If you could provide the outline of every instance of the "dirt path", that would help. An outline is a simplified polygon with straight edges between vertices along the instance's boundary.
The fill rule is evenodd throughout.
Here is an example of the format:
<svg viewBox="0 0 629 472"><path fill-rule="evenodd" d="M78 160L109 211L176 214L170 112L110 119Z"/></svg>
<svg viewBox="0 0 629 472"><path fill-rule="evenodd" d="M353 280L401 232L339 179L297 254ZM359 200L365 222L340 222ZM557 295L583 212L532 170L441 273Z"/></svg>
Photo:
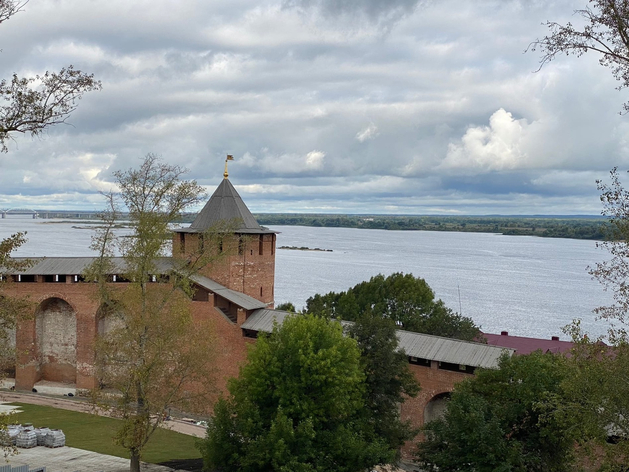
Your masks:
<svg viewBox="0 0 629 472"><path fill-rule="evenodd" d="M57 397L40 394L13 392L0 392L0 402L16 402L47 406L62 409L108 416L103 410L96 409L90 402L84 399L76 397L72 398L62 397ZM199 437L205 437L205 427L199 426L189 422L176 419L164 422L165 428L184 434Z"/></svg>

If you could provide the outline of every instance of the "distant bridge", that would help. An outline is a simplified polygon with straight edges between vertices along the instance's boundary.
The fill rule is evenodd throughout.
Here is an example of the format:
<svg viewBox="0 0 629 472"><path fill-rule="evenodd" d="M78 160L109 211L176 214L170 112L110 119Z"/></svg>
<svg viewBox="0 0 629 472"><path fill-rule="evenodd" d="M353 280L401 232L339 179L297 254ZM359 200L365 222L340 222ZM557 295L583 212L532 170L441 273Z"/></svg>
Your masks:
<svg viewBox="0 0 629 472"><path fill-rule="evenodd" d="M50 210L42 209L38 210L18 208L12 209L4 209L0 208L0 214L2 219L12 215L30 215L33 219L42 218L57 218L80 219L92 219L97 218L100 212L94 211L58 210Z"/></svg>
<svg viewBox="0 0 629 472"><path fill-rule="evenodd" d="M5 219L7 215L32 215L32 219L37 219L39 215L37 211L30 209L0 209L1 218Z"/></svg>

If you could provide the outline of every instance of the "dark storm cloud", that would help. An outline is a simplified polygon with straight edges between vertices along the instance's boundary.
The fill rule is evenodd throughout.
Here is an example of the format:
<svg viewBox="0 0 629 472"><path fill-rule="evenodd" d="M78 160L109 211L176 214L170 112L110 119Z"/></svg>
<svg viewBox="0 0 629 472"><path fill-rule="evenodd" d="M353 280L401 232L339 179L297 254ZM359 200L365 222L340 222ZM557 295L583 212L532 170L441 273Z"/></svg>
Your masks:
<svg viewBox="0 0 629 472"><path fill-rule="evenodd" d="M419 0L284 0L283 5L286 8L315 9L321 12L326 19L337 19L340 17L349 17L356 21L356 16L362 16L374 23L390 26L404 17L413 13L419 4Z"/></svg>

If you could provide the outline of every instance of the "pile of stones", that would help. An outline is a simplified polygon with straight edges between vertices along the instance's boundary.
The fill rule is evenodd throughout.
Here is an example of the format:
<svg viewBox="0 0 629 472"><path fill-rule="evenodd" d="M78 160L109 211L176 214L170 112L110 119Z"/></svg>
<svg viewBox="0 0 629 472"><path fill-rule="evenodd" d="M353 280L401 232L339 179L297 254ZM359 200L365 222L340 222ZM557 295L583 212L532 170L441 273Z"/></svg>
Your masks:
<svg viewBox="0 0 629 472"><path fill-rule="evenodd" d="M1 442L4 446L14 445L19 448L32 448L38 446L43 446L51 448L61 447L65 446L65 436L62 430L45 428L36 428L31 424L13 425L8 426L6 434Z"/></svg>

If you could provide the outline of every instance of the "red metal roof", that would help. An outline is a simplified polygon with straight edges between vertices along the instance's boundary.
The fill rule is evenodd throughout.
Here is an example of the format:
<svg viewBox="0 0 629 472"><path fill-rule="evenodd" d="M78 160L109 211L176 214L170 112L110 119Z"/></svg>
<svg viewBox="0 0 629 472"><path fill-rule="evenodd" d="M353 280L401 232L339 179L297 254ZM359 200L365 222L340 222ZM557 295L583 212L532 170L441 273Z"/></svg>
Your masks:
<svg viewBox="0 0 629 472"><path fill-rule="evenodd" d="M482 336L486 338L488 344L491 345L515 349L517 354L528 354L537 350L542 350L543 352L562 353L569 351L573 347L573 343L569 341L562 341L555 337L548 339L533 338L509 335L505 330L500 334L495 334L483 333Z"/></svg>

